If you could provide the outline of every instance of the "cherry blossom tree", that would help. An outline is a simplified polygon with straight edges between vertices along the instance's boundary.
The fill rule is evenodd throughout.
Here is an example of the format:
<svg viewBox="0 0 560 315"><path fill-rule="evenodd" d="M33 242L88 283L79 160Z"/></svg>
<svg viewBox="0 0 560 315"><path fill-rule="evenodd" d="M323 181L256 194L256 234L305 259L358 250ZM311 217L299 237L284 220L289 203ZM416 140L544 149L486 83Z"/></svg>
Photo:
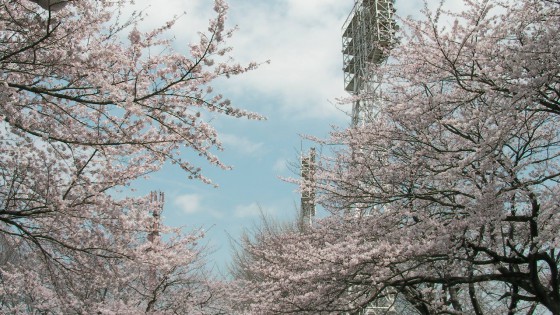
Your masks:
<svg viewBox="0 0 560 315"><path fill-rule="evenodd" d="M68 237L94 238L90 246L115 250L113 256L88 252L82 248L72 248L42 245L41 252L26 239L11 237L4 239L3 249L10 248L9 256L1 261L0 270L0 309L5 313L23 314L34 313L57 314L177 314L220 314L222 308L211 278L204 269L204 248L197 244L204 235L200 232L185 235L179 228L172 229L157 223L157 219L146 215L148 208L137 200L129 200L135 204L130 206L128 213L120 215L136 222L117 221L121 226L110 226L106 223L97 227L112 235L94 235L94 229L79 226L80 230ZM154 233L153 226L157 226L157 234L165 235L166 241ZM125 232L118 232L119 227Z"/></svg>
<svg viewBox="0 0 560 315"><path fill-rule="evenodd" d="M196 41L184 46L186 53L176 51L169 33L177 19L172 20L153 30L140 32L141 13L126 16L123 11L129 0L85 0L59 1L0 0L0 177L0 232L3 247L14 251L8 256L3 253L0 268L0 309L2 313L77 313L81 314L200 313L210 310L215 297L206 277L200 275L201 248L197 245L201 233L185 234L161 225L159 229L165 240L149 242L148 236L153 227L152 204L144 198L117 200L112 195L133 181L160 169L164 163L171 162L182 169L188 177L211 183L201 172L200 168L184 158L187 152L195 153L214 165L228 169L213 153L222 149L216 133L207 121L214 115L262 119L259 115L233 107L221 94L213 92L211 84L216 78L236 75L257 67L254 63L243 66L234 62L225 41L233 32L225 28L227 5L221 0L214 1L215 17Z"/></svg>
<svg viewBox="0 0 560 315"><path fill-rule="evenodd" d="M334 131L327 143L340 145L329 155L325 155L316 167L315 183L303 182L305 189L316 189L318 202L333 215L319 221L309 232L272 235L261 244L247 247L256 259L250 269L263 277L258 281L245 281L238 285L248 288L237 296L247 304L247 310L259 313L355 313L392 295L404 301L418 314L560 314L560 233L558 228L560 220L560 32L560 2L544 0L513 1L505 0L466 0L463 12L426 11L424 19L403 19L400 44L391 51L391 58L376 70L383 83L375 112L363 126Z"/></svg>
<svg viewBox="0 0 560 315"><path fill-rule="evenodd" d="M250 248L257 247L266 247L268 239L274 239L278 236L285 234L301 231L301 223L293 220L283 222L261 212L261 216L259 221L253 227L244 230L238 240L232 238L230 239L232 251L232 260L229 266L229 274L233 279L240 280L258 280L263 278L263 275L253 272L251 267L255 261L261 259L257 256L253 256L253 252Z"/></svg>

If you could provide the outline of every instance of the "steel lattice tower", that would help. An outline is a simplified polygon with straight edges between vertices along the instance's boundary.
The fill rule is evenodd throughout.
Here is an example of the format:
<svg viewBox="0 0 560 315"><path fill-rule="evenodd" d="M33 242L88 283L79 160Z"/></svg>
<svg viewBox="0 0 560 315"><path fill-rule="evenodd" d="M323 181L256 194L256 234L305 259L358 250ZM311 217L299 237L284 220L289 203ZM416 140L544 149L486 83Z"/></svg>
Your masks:
<svg viewBox="0 0 560 315"><path fill-rule="evenodd" d="M354 5L343 26L342 44L344 81L346 91L357 97L352 109L352 126L362 126L373 113L380 100L381 83L376 73L377 67L388 59L388 54L394 43L394 39L397 28L395 17L394 0L355 0ZM396 314L395 303L395 295L389 289L383 296L363 309L360 314L374 315L381 314Z"/></svg>
<svg viewBox="0 0 560 315"><path fill-rule="evenodd" d="M379 87L380 83L375 74L375 69L388 58L388 53L394 42L394 37L397 27L394 16L394 0L355 0L355 4L343 26L342 45L344 78L345 90L354 95L361 98L353 104L352 115L352 125L356 126L364 123L365 118L371 115L380 92Z"/></svg>
<svg viewBox="0 0 560 315"><path fill-rule="evenodd" d="M312 226L312 220L316 213L315 204L315 193L313 187L302 187L301 198L301 202L299 223L299 227L300 231L304 231ZM315 148L311 148L308 156L301 156L301 177L303 182L307 184L314 182L315 164L316 155Z"/></svg>

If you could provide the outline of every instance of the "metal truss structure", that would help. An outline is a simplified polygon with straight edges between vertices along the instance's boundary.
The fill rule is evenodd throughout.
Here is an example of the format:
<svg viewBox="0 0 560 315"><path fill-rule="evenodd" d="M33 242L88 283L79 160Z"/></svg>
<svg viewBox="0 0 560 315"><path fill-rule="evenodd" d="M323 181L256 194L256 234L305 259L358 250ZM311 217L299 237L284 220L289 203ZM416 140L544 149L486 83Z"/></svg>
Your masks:
<svg viewBox="0 0 560 315"><path fill-rule="evenodd" d="M375 106L379 101L381 83L376 74L376 68L388 59L388 54L394 43L394 39L397 28L395 17L394 0L356 0L353 7L343 26L342 44L344 80L345 90L356 97L352 110L352 126L359 126L367 123L367 118L374 115ZM384 295L360 311L361 315L397 314L395 304L397 293L387 289Z"/></svg>
<svg viewBox="0 0 560 315"><path fill-rule="evenodd" d="M312 225L312 220L315 215L316 210L315 207L315 194L314 190L307 187L302 187L301 198L300 218L299 225L300 231L304 231ZM315 167L315 163L316 155L315 148L311 148L308 156L302 156L301 161L301 176L304 183L312 183L314 180Z"/></svg>
<svg viewBox="0 0 560 315"><path fill-rule="evenodd" d="M394 0L355 0L355 4L343 26L342 44L343 48L343 65L345 90L361 99L353 104L352 115L352 124L355 126L363 123L365 118L372 113L379 90L380 83L375 74L376 67L385 61L394 42L394 37L397 27L394 16Z"/></svg>
<svg viewBox="0 0 560 315"><path fill-rule="evenodd" d="M160 235L160 230L159 232L160 227L161 213L163 212L164 200L165 197L163 192L152 191L150 194L150 204L152 215L154 219L153 222L152 229L147 236L147 240L152 243L157 239L158 239Z"/></svg>

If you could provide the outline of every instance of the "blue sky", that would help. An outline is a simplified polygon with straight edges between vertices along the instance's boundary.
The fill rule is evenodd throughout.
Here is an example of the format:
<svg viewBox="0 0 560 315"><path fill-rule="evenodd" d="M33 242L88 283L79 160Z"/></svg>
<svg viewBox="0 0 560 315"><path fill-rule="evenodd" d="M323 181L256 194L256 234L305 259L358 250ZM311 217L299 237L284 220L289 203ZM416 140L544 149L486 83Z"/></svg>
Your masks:
<svg viewBox="0 0 560 315"><path fill-rule="evenodd" d="M347 114L351 109L351 105L337 105L336 99L348 96L343 89L341 42L341 26L354 4L354 0L231 0L228 25L240 28L229 42L234 48L233 54L239 62L271 60L255 71L227 80L220 80L214 90L223 94L236 106L258 112L267 117L267 121L251 121L214 116L212 123L219 133L225 149L219 156L227 164L233 166L233 170L226 171L201 163L206 176L220 186L216 188L186 178L179 168L169 165L147 179L134 184L138 195L146 195L152 190L160 190L166 193L164 217L168 225L208 229L207 243L215 252L210 255L211 265L222 271L229 260L230 248L227 235L238 236L242 229L258 222L260 208L266 213L281 219L295 218L299 199L296 186L282 181L279 177L296 176L293 165L297 164L302 148L305 152L313 144L300 139L302 134L326 137L332 125L348 127L350 120ZM176 47L179 51L195 38L196 32L207 28L207 21L212 15L212 0L166 0L165 5L146 0L137 0L135 7L145 9L148 15L142 25L147 28L159 25L174 15L186 12L175 28ZM422 3L416 0L397 3L398 13L404 16L417 13Z"/></svg>

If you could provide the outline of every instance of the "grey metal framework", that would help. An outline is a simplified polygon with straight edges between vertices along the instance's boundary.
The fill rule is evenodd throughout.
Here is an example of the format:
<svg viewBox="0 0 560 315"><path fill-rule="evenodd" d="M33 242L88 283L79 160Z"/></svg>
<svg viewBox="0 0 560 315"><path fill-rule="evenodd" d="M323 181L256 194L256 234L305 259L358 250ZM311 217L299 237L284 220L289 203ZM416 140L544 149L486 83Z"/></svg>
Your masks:
<svg viewBox="0 0 560 315"><path fill-rule="evenodd" d="M313 189L302 187L301 198L300 218L299 227L302 232L311 226L313 217L315 216L316 209L315 208L315 193ZM308 156L302 156L301 161L301 177L305 183L310 183L314 181L315 166L315 162L316 156L315 148L311 148Z"/></svg>
<svg viewBox="0 0 560 315"><path fill-rule="evenodd" d="M355 0L354 6L343 26L342 44L343 48L343 65L345 90L356 96L368 96L363 99L354 103L352 113L352 124L357 125L363 122L364 118L371 113L375 103L375 99L380 83L375 76L375 68L387 59L388 53L394 41L394 36L397 26L394 17L394 0Z"/></svg>
<svg viewBox="0 0 560 315"><path fill-rule="evenodd" d="M386 294L385 296L369 304L366 308L359 312L360 315L393 315L400 314L396 312L395 301L396 294Z"/></svg>
<svg viewBox="0 0 560 315"><path fill-rule="evenodd" d="M388 53L393 45L397 26L395 20L394 0L355 0L354 5L343 26L342 42L344 81L346 91L360 98L353 103L352 114L352 125L356 126L364 124L369 116L373 114L374 108L378 102L381 82L376 75L376 68L388 58ZM397 314L395 303L396 294L387 289L383 297L368 305L358 313L362 315Z"/></svg>
<svg viewBox="0 0 560 315"><path fill-rule="evenodd" d="M147 237L147 241L152 244L156 243L157 244L160 240L160 233L161 213L163 212L164 202L165 197L163 192L152 191L150 194L150 203L151 211L153 218L152 228ZM149 272L149 276L148 281L150 285L155 287L157 283L157 276L158 272L155 266L151 266ZM146 251L151 251L154 249L150 246Z"/></svg>
<svg viewBox="0 0 560 315"><path fill-rule="evenodd" d="M150 194L150 205L153 218L153 222L152 229L147 236L147 240L152 243L159 238L160 234L159 228L160 226L161 214L163 210L164 202L165 197L163 192L152 191Z"/></svg>

